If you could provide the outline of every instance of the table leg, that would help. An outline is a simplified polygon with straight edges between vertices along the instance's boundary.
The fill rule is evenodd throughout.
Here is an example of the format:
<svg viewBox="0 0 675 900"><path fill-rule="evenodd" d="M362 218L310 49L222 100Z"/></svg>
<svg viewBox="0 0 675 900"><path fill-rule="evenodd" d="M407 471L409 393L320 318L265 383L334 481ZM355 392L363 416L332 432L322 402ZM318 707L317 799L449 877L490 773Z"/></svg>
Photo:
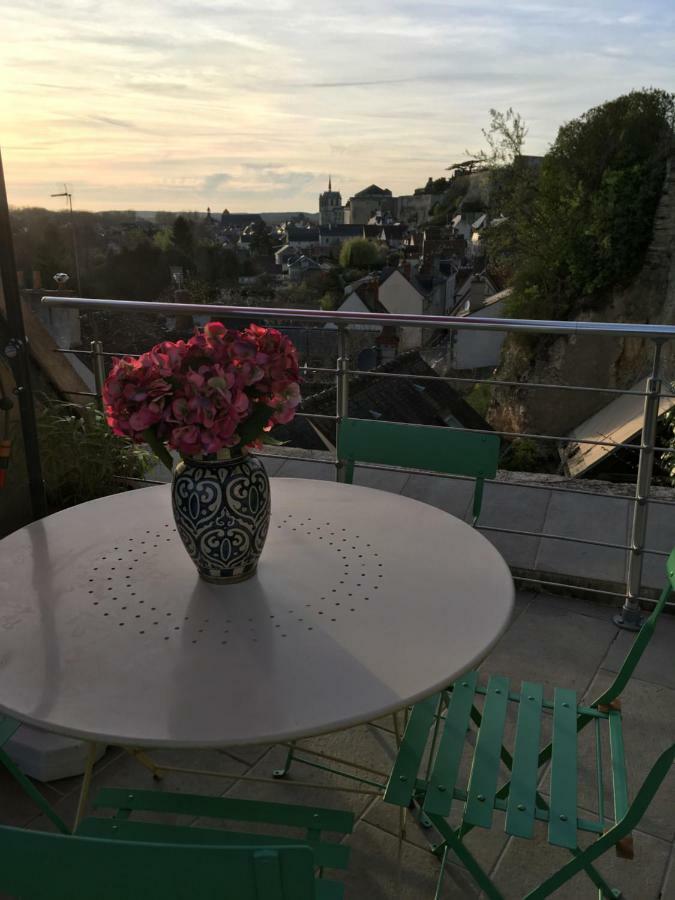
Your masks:
<svg viewBox="0 0 675 900"><path fill-rule="evenodd" d="M84 812L87 801L97 753L97 744L94 742L89 742L86 764L83 776L73 828L73 832L76 832Z"/></svg>
<svg viewBox="0 0 675 900"><path fill-rule="evenodd" d="M156 764L146 752L138 748L130 747L126 747L122 748L129 754L134 757L137 761L151 772L154 780L161 781L164 776L164 771L162 767Z"/></svg>

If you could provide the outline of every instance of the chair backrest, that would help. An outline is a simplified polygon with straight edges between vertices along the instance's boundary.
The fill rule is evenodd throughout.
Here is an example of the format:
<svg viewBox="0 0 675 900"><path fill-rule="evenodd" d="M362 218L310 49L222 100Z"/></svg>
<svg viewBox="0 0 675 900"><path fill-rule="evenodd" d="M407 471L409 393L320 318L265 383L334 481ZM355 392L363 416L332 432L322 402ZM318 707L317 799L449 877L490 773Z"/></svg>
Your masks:
<svg viewBox="0 0 675 900"><path fill-rule="evenodd" d="M208 846L118 841L35 832L0 826L0 892L32 900L148 900L315 900L314 854L308 846Z"/></svg>
<svg viewBox="0 0 675 900"><path fill-rule="evenodd" d="M666 566L667 581L651 614L645 620L634 640L630 650L610 687L599 697L594 701L593 706L607 705L619 696L630 679L642 655L650 641L656 626L657 621L663 610L664 606L675 589L675 549L673 549L667 559Z"/></svg>
<svg viewBox="0 0 675 900"><path fill-rule="evenodd" d="M474 524L481 510L484 479L496 477L501 439L495 434L486 434L460 429L345 418L341 420L338 430L338 457L346 463L345 477L350 484L353 479L354 462L358 461L433 471L446 474L469 476L476 479L473 503Z"/></svg>

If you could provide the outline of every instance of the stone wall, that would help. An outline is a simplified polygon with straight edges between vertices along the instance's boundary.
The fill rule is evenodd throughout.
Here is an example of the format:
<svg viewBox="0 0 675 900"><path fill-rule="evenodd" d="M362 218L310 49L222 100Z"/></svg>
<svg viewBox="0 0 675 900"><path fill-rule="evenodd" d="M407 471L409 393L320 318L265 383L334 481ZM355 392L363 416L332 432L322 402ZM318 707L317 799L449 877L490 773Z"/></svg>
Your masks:
<svg viewBox="0 0 675 900"><path fill-rule="evenodd" d="M530 365L522 366L523 357L533 351L519 339L509 337L505 342L498 378L533 382L627 389L651 371L653 343L642 339L600 336L565 336L555 339L537 339ZM642 270L630 286L614 292L609 302L601 309L579 316L580 321L637 322L652 324L675 324L675 156L669 163L660 200L655 217L654 232ZM608 395L586 392L556 391L504 387L495 389L487 418L496 429L564 435L608 403ZM675 379L675 341L663 346L662 373L665 380Z"/></svg>

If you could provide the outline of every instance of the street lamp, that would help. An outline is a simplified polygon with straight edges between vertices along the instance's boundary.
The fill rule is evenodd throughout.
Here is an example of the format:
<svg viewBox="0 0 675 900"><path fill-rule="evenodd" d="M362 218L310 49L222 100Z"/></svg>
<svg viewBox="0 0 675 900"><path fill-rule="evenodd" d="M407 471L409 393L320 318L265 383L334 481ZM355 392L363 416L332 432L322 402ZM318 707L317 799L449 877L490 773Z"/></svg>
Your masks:
<svg viewBox="0 0 675 900"><path fill-rule="evenodd" d="M74 220L72 202L72 193L68 191L65 183L63 192L51 194L51 197L65 197L69 206L71 230L74 258L75 272L78 296L82 296L80 276L79 262L76 236Z"/></svg>

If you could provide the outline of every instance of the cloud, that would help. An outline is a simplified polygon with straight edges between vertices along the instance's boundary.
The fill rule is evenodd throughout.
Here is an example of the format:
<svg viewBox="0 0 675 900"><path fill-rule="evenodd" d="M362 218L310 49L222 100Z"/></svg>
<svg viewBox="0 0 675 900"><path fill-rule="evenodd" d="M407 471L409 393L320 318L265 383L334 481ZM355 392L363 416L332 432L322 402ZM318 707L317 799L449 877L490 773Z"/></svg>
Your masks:
<svg viewBox="0 0 675 900"><path fill-rule="evenodd" d="M608 99L644 85L672 86L672 55L675 44L675 16L663 0L643 0L637 11L633 0L512 0L417 0L343 0L338 4L310 4L295 0L163 0L109 0L102 6L93 0L2 0L3 53L0 57L0 111L8 186L16 203L44 202L42 183L72 183L76 203L101 208L200 208L222 202L233 210L316 208L327 171L342 171L332 180L345 197L374 181L404 194L437 175L467 147L480 147L490 108L516 108L530 128L525 151L544 153L561 123Z"/></svg>
<svg viewBox="0 0 675 900"><path fill-rule="evenodd" d="M225 184L231 181L231 176L223 172L219 173L214 173L203 178L201 187L201 191L206 194L215 191Z"/></svg>
<svg viewBox="0 0 675 900"><path fill-rule="evenodd" d="M139 126L131 122L106 116L98 115L91 115L86 118L93 123L107 125L119 128L131 129L135 129Z"/></svg>

